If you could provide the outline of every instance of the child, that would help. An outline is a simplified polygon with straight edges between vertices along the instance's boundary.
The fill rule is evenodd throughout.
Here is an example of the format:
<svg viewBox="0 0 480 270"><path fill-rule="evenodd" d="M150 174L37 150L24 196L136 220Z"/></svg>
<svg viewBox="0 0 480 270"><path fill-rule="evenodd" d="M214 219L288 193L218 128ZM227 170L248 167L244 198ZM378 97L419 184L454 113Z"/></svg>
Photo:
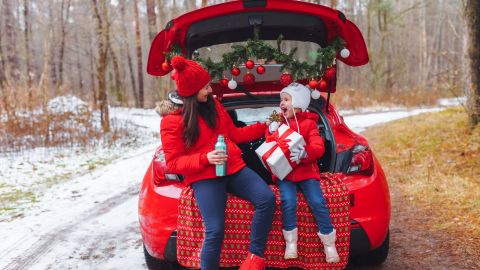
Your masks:
<svg viewBox="0 0 480 270"><path fill-rule="evenodd" d="M299 165L292 170L282 181L277 181L279 186L284 230L283 234L286 242L285 259L293 259L298 257L297 252L297 247L298 231L296 221L297 193L297 186L301 190L305 197L318 225L319 229L318 235L323 244L327 262L339 262L339 256L335 246L336 236L336 232L332 225L331 219L329 213L323 193L320 187L320 172L316 161L324 154L324 140L320 135L317 127L318 115L310 112L305 112L310 102L310 90L301 84L293 83L283 89L280 93L281 100L280 105L282 122L295 131L299 132L305 139L306 145L295 149L291 149L290 161L300 161ZM270 132L274 132L277 126L271 124L269 127Z"/></svg>

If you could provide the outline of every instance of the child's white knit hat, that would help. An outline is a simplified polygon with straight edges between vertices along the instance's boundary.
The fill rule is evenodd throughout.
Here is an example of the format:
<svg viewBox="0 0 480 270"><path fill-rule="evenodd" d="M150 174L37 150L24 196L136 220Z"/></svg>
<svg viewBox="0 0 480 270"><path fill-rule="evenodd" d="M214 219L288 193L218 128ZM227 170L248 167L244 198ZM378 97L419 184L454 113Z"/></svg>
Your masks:
<svg viewBox="0 0 480 270"><path fill-rule="evenodd" d="M292 100L292 107L295 108L300 108L303 112L306 111L310 103L310 90L305 86L299 83L291 83L291 84L287 86L281 90L280 94L285 93L289 94L291 96Z"/></svg>

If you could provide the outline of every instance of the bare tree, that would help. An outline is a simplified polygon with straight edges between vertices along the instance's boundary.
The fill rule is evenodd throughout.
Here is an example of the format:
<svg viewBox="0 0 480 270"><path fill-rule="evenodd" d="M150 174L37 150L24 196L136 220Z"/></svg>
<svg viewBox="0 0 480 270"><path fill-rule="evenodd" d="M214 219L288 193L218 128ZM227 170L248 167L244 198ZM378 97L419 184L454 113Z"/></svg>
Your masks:
<svg viewBox="0 0 480 270"><path fill-rule="evenodd" d="M67 0L66 7L65 6L65 0L62 0L61 5L61 9L60 24L61 30L59 58L58 77L58 86L61 86L63 83L63 77L64 57L65 46L66 26L67 22L68 24L69 19L71 0ZM65 9L67 11L66 12L65 19L63 14Z"/></svg>
<svg viewBox="0 0 480 270"><path fill-rule="evenodd" d="M30 47L31 39L30 41L31 35L31 28L29 12L29 2L28 0L24 0L23 2L24 10L24 28L25 50L25 60L26 70L28 94L28 103L31 109L32 103L32 93L31 86L32 88L31 66L31 54Z"/></svg>
<svg viewBox="0 0 480 270"><path fill-rule="evenodd" d="M97 24L97 43L98 57L99 57L97 65L97 76L99 91L99 101L101 121L102 127L104 132L109 132L110 128L109 118L108 103L105 77L106 73L107 57L107 40L108 36L106 24L108 24L107 14L106 7L106 0L101 0L102 16L100 13L98 5L96 0L92 0L92 3Z"/></svg>
<svg viewBox="0 0 480 270"><path fill-rule="evenodd" d="M474 127L479 124L480 120L480 26L480 2L477 0L467 0L465 11L467 20L469 43L468 51L470 60L470 71L471 83L469 86L469 117L471 126Z"/></svg>
<svg viewBox="0 0 480 270"><path fill-rule="evenodd" d="M124 53L126 55L128 68L129 71L130 79L132 86L132 91L134 99L134 102L136 107L140 107L140 104L137 90L135 77L133 67L132 61L130 53L130 49L128 41L127 29L125 25L128 25L125 12L125 3L123 0L121 4L120 2L120 8L121 18L124 23L125 24L121 24L121 30L123 38L124 48L125 48Z"/></svg>
<svg viewBox="0 0 480 270"><path fill-rule="evenodd" d="M96 87L95 72L95 60L93 48L93 47L92 43L89 47L89 63L90 77L92 96L93 102L93 106L96 110L98 107L98 96Z"/></svg>
<svg viewBox="0 0 480 270"><path fill-rule="evenodd" d="M146 0L147 10L147 17L148 25L149 39L151 43L156 34L156 30L157 26L156 22L155 5L155 1L153 0Z"/></svg>
<svg viewBox="0 0 480 270"><path fill-rule="evenodd" d="M3 10L5 26L6 55L6 59L8 64L8 68L10 72L9 76L10 75L13 81L17 81L19 73L18 66L18 59L17 55L18 55L15 44L17 43L16 32L17 34L16 23L13 13L12 14L13 9L10 0L3 0Z"/></svg>
<svg viewBox="0 0 480 270"><path fill-rule="evenodd" d="M58 72L57 74L58 66L58 61L57 56L58 52L57 45L57 31L56 15L55 10L56 6L53 4L53 0L49 0L47 9L48 11L48 28L51 33L49 44L50 46L49 51L50 59L49 61L51 85L52 86L51 90L53 91L53 96L57 96L58 84L57 86L58 80Z"/></svg>
<svg viewBox="0 0 480 270"><path fill-rule="evenodd" d="M81 49L77 48L75 56L77 72L76 73L78 77L78 86L81 94L83 94L84 87L82 71L82 65L80 59L80 50ZM79 34L75 33L74 38L74 42L77 44L79 44L78 35Z"/></svg>
<svg viewBox="0 0 480 270"><path fill-rule="evenodd" d="M135 0L133 2L134 6L135 26L135 38L136 42L137 62L138 81L139 104L142 109L144 105L144 87L143 75L142 50L141 36L140 27L140 23L138 9L138 2L139 1Z"/></svg>
<svg viewBox="0 0 480 270"><path fill-rule="evenodd" d="M118 63L118 59L114 50L111 43L110 39L109 37L107 41L108 47L108 51L111 58L114 72L115 82L114 92L118 102L123 105L126 105L125 95L124 93L124 89L121 76L120 73L120 68ZM110 33L109 29L107 32Z"/></svg>
<svg viewBox="0 0 480 270"><path fill-rule="evenodd" d="M3 21L0 17L0 87L2 90L5 86L7 81L6 80L6 66L3 48L1 45L2 45L2 37L4 36L2 31L3 29ZM1 11L0 9L0 15L1 13L2 9ZM2 8L4 8L3 5Z"/></svg>

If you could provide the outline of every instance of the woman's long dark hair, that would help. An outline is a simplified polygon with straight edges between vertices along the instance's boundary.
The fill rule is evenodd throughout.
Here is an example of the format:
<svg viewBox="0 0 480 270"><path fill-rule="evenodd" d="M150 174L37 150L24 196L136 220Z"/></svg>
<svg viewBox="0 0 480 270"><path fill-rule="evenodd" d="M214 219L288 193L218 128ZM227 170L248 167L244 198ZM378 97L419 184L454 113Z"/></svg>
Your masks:
<svg viewBox="0 0 480 270"><path fill-rule="evenodd" d="M217 113L214 102L213 98L210 94L205 103L197 101L196 95L184 98L183 113L184 130L183 134L183 138L187 149L193 146L197 140L199 136L198 116L200 115L207 124L211 129L215 129L217 125Z"/></svg>

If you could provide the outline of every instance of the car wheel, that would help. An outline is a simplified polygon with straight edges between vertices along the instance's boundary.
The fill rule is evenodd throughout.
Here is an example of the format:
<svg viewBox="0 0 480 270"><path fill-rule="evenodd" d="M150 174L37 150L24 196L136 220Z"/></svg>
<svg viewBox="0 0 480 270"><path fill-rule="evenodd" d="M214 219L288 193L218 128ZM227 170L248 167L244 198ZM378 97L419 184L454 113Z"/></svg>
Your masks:
<svg viewBox="0 0 480 270"><path fill-rule="evenodd" d="M365 254L360 255L354 258L352 262L355 264L362 265L368 265L370 266L377 265L381 264L387 259L389 251L389 232L387 232L387 235L384 241L381 245L380 247Z"/></svg>
<svg viewBox="0 0 480 270"><path fill-rule="evenodd" d="M173 262L170 262L156 258L150 255L144 245L143 247L144 251L145 260L147 265L148 270L181 270L188 269L181 266L177 263Z"/></svg>

